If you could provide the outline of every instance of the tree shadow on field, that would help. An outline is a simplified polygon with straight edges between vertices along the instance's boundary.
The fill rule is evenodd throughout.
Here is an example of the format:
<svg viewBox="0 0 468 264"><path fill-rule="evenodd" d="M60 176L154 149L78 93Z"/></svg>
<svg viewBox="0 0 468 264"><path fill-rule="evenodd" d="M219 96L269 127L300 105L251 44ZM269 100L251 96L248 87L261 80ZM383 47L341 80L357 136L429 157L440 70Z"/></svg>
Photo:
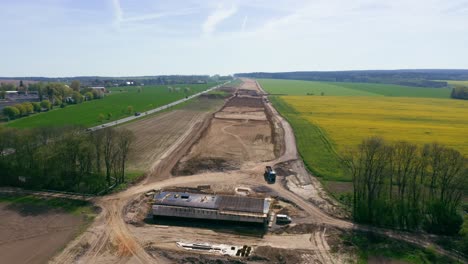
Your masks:
<svg viewBox="0 0 468 264"><path fill-rule="evenodd" d="M48 214L57 211L57 209L44 205L33 204L19 203L11 203L4 207L4 210L7 210L15 212L24 217L29 216L35 216Z"/></svg>
<svg viewBox="0 0 468 264"><path fill-rule="evenodd" d="M55 198L48 198L28 196L0 196L0 202L6 203L6 205L2 206L2 210L6 210L13 211L17 213L22 216L35 216L48 214L53 213L72 213L76 210L85 206L89 205L89 202L84 201L74 200Z"/></svg>

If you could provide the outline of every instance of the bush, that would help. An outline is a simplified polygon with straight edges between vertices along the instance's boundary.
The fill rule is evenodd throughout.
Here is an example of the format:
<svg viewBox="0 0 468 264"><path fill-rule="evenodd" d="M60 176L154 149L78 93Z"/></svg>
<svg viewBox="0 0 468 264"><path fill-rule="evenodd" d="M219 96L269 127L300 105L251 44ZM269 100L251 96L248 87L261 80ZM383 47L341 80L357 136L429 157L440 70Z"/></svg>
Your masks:
<svg viewBox="0 0 468 264"><path fill-rule="evenodd" d="M34 112L34 108L32 104L29 102L25 102L21 104L24 108L26 116L27 115Z"/></svg>
<svg viewBox="0 0 468 264"><path fill-rule="evenodd" d="M19 116L27 115L26 114L27 111L24 105L22 104L16 104L12 107L14 107L19 110Z"/></svg>
<svg viewBox="0 0 468 264"><path fill-rule="evenodd" d="M454 212L448 211L444 205L440 202L434 202L429 205L428 216L427 220L425 222L424 227L428 232L438 234L451 235L455 235L461 232L461 228L463 223L463 217L455 211Z"/></svg>
<svg viewBox="0 0 468 264"><path fill-rule="evenodd" d="M104 114L100 113L102 114L99 114L97 119L100 123L101 122L104 120Z"/></svg>
<svg viewBox="0 0 468 264"><path fill-rule="evenodd" d="M94 96L92 92L87 92L84 94L84 98L85 97L87 101L95 99L94 98Z"/></svg>
<svg viewBox="0 0 468 264"><path fill-rule="evenodd" d="M41 100L40 106L43 108L50 110L52 106L51 102L48 100L43 100L42 102Z"/></svg>
<svg viewBox="0 0 468 264"><path fill-rule="evenodd" d="M36 102L34 102L32 103L33 109L35 112L39 112L41 111L41 107L40 103Z"/></svg>
<svg viewBox="0 0 468 264"><path fill-rule="evenodd" d="M84 98L80 93L75 91L75 92L72 93L72 96L71 96L75 104L78 104L83 102L83 98Z"/></svg>
<svg viewBox="0 0 468 264"><path fill-rule="evenodd" d="M9 119L13 119L20 115L20 111L15 107L12 106L8 106L3 109L3 114Z"/></svg>

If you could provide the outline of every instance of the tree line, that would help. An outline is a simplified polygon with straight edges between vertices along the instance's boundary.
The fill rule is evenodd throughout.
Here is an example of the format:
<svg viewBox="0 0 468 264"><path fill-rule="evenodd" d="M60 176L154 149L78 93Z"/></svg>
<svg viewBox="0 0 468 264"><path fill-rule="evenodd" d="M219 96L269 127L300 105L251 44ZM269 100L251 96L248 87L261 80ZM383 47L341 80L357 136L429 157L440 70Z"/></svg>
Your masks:
<svg viewBox="0 0 468 264"><path fill-rule="evenodd" d="M461 99L468 100L468 87L460 86L458 86L453 88L451 94L451 98L456 99Z"/></svg>
<svg viewBox="0 0 468 264"><path fill-rule="evenodd" d="M36 189L49 189L89 193L95 193L115 184L125 182L125 169L134 136L130 130L108 128L88 133L81 128L39 128L23 130L0 127L0 185L24 187Z"/></svg>
<svg viewBox="0 0 468 264"><path fill-rule="evenodd" d="M406 142L389 143L380 138L370 138L365 140L355 149L349 150L344 156L343 161L352 177L353 185L352 214L355 220L362 223L407 230L425 230L432 233L453 235L458 233L464 220L459 212L463 196L467 194L468 184L468 163L466 158L458 151L436 143L427 144L422 147Z"/></svg>
<svg viewBox="0 0 468 264"><path fill-rule="evenodd" d="M262 72L240 73L233 74L236 77L243 77L254 78L298 80L313 81L342 82L373 83L392 84L398 85L420 87L443 88L448 86L448 82L439 80L468 80L468 70L362 70L360 71L310 71L288 72Z"/></svg>
<svg viewBox="0 0 468 264"><path fill-rule="evenodd" d="M26 87L20 85L17 89L13 84L3 85L0 88L4 93L6 89L20 90L25 93L28 92L33 92L38 94L39 100L41 102L28 102L20 103L10 106L5 107L2 112L5 117L10 120L26 116L33 113L37 113L50 110L55 106L63 108L67 106L67 104L79 104L86 101L103 98L103 92L87 87L82 88L79 81L73 81L70 86L62 83L34 83L30 84Z"/></svg>
<svg viewBox="0 0 468 264"><path fill-rule="evenodd" d="M9 120L11 120L20 117L27 116L34 113L38 113L52 108L52 106L49 100L44 100L40 102L28 102L20 103L10 106L3 108L2 112L5 117Z"/></svg>

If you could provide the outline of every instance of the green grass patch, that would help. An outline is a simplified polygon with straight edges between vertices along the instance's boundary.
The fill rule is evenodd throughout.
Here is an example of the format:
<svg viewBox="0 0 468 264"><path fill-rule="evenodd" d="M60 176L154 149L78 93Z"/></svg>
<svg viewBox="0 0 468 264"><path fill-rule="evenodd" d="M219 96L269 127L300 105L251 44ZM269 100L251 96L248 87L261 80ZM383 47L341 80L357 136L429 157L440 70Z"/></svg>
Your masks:
<svg viewBox="0 0 468 264"><path fill-rule="evenodd" d="M20 128L46 127L74 125L90 127L109 122L129 116L136 112L143 112L181 99L189 95L197 93L216 85L214 82L207 84L185 85L178 86L172 85L173 91L170 91L167 86L118 87L110 88L111 93L107 95L104 99L95 100L76 105L70 105L65 108L57 108L48 112L37 114L8 122L5 126ZM129 113L127 110L128 105L133 107L133 112ZM101 123L98 119L101 113L105 118ZM191 90L187 93L183 90L188 87ZM108 119L108 113L112 115ZM177 87L180 91L175 91Z"/></svg>
<svg viewBox="0 0 468 264"><path fill-rule="evenodd" d="M314 175L325 178L328 180L343 181L350 181L349 177L345 177L338 157L335 150L334 143L330 141L322 129L305 119L289 105L280 98L276 96L272 96L270 99L276 109L286 118L293 128L296 139L298 150L307 167Z"/></svg>
<svg viewBox="0 0 468 264"><path fill-rule="evenodd" d="M238 78L236 79L235 80L230 82L229 86L237 87L241 85L239 84L242 84L242 80Z"/></svg>
<svg viewBox="0 0 468 264"><path fill-rule="evenodd" d="M259 82L265 90L272 94L297 95L313 95L318 96L322 95L329 96L380 96L403 97L445 98L450 98L451 89L447 88L425 88L386 84L362 83L332 82L305 81L291 80L267 79L258 79Z"/></svg>
<svg viewBox="0 0 468 264"><path fill-rule="evenodd" d="M125 182L118 185L113 189L112 190L111 192L118 192L126 189L132 184L142 179L145 175L146 174L142 171L127 171L125 175Z"/></svg>
<svg viewBox="0 0 468 264"><path fill-rule="evenodd" d="M221 97L226 97L230 95L231 94L225 91L221 90L216 89L218 90L213 90L207 93L209 95L215 95Z"/></svg>
<svg viewBox="0 0 468 264"><path fill-rule="evenodd" d="M413 245L402 241L394 240L382 236L359 232L353 232L355 233L343 235L342 238L346 244L350 244L354 246L357 251L358 259L358 263L367 263L371 259L378 260L382 258L390 260L394 260L403 261L409 263L419 264L428 263L443 263L447 264L454 263L460 263L448 257L440 255L433 250L419 247Z"/></svg>
<svg viewBox="0 0 468 264"><path fill-rule="evenodd" d="M317 82L313 81L284 80L272 79L258 79L260 85L268 92L272 94L293 95L310 95L321 96L322 94L326 96L382 96L375 93L353 89L347 88L342 86L338 83Z"/></svg>
<svg viewBox="0 0 468 264"><path fill-rule="evenodd" d="M340 86L356 90L365 91L391 97L413 97L436 98L450 98L451 88L428 88L412 87L396 85L386 84L357 83L340 83L339 82Z"/></svg>

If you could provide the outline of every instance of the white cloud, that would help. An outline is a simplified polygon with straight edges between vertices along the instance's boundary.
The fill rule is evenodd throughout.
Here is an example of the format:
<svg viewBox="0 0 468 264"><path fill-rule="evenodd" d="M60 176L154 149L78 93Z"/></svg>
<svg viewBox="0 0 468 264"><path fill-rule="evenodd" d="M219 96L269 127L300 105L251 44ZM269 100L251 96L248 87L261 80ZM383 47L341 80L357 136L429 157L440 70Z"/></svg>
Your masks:
<svg viewBox="0 0 468 264"><path fill-rule="evenodd" d="M116 27L120 27L120 25L123 19L123 11L120 4L120 0L112 0L112 6L114 14L114 24Z"/></svg>
<svg viewBox="0 0 468 264"><path fill-rule="evenodd" d="M245 16L242 23L241 30L243 33L245 30L248 19L248 16Z"/></svg>
<svg viewBox="0 0 468 264"><path fill-rule="evenodd" d="M237 7L235 6L231 6L230 8L226 8L222 5L219 5L214 11L214 12L209 15L205 21L202 26L203 33L206 34L210 34L214 32L219 24L236 13L237 11Z"/></svg>
<svg viewBox="0 0 468 264"><path fill-rule="evenodd" d="M136 22L152 20L168 17L181 16L192 14L196 12L196 10L192 8L188 9L187 9L175 11L159 12L155 13L145 14L137 16L122 18L122 22Z"/></svg>

